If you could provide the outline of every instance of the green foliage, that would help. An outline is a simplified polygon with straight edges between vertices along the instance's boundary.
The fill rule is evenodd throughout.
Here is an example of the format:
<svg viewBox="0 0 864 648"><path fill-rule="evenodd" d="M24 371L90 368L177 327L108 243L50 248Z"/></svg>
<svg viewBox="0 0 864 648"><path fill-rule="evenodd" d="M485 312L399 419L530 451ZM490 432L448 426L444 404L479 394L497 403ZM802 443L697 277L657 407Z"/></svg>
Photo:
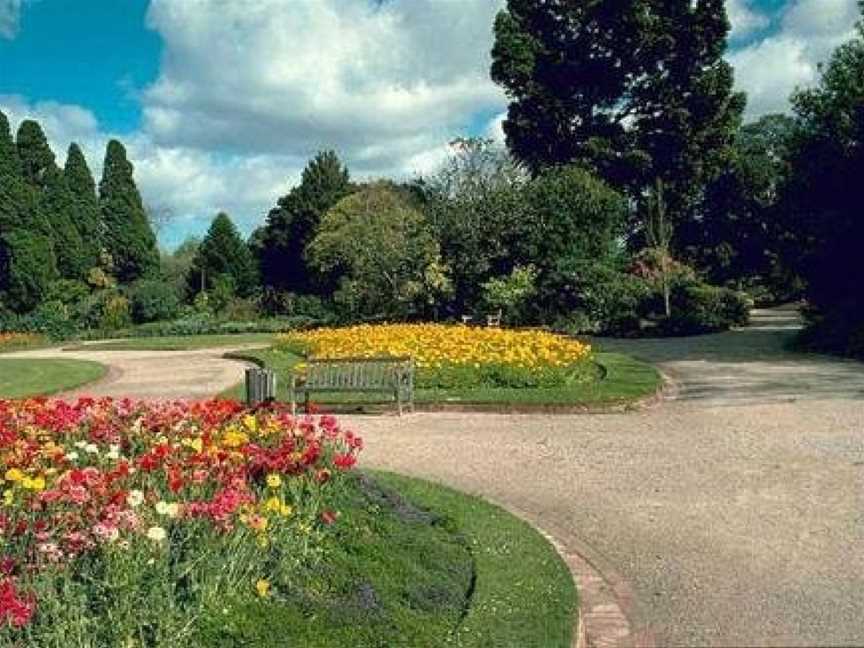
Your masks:
<svg viewBox="0 0 864 648"><path fill-rule="evenodd" d="M103 221L103 240L105 248L112 258L116 278L122 283L130 283L144 277L158 269L159 260L155 237L148 221L140 195L134 181L132 164L127 160L125 148L117 140L111 140L107 147L102 179L99 185L99 203Z"/></svg>
<svg viewBox="0 0 864 648"><path fill-rule="evenodd" d="M489 311L501 310L506 321L522 322L526 320L529 303L536 294L537 288L536 283L538 274L535 267L529 266L516 266L510 274L505 276L491 279L482 285L483 291L483 301Z"/></svg>
<svg viewBox="0 0 864 648"><path fill-rule="evenodd" d="M678 290L673 295L673 316L661 324L661 331L669 335L688 335L721 331L737 326L745 325L749 320L749 312L750 302L745 294L728 289L704 285L691 285Z"/></svg>
<svg viewBox="0 0 864 648"><path fill-rule="evenodd" d="M245 297L251 293L257 282L257 275L253 258L251 252L228 215L223 212L215 217L206 235L198 248L193 262L188 274L188 284L193 294L198 291L215 289L221 282L220 295L225 293L225 282L230 280L232 285L230 298L235 293Z"/></svg>
<svg viewBox="0 0 864 648"><path fill-rule="evenodd" d="M313 279L306 264L305 250L315 235L323 214L351 192L348 170L333 151L325 151L317 154L304 169L300 185L278 200L277 206L268 213L264 230L255 238L260 252L261 271L265 284L279 290L300 293L314 292Z"/></svg>
<svg viewBox="0 0 864 648"><path fill-rule="evenodd" d="M235 298L236 292L236 285L233 276L228 274L221 274L216 276L213 280L211 289L207 292L208 300L208 307L215 313L219 313L224 310L229 303Z"/></svg>
<svg viewBox="0 0 864 648"><path fill-rule="evenodd" d="M102 304L102 310L99 322L99 328L106 330L113 330L128 327L131 323L131 318L129 302L125 297L118 293L112 293L105 298Z"/></svg>
<svg viewBox="0 0 864 648"><path fill-rule="evenodd" d="M308 249L309 263L320 273L338 277L339 288L333 297L349 317L391 317L406 316L425 304L428 293L428 270L440 260L439 247L422 213L417 210L405 193L388 183L381 182L365 186L336 204L323 218L317 234Z"/></svg>
<svg viewBox="0 0 864 648"><path fill-rule="evenodd" d="M553 322L555 328L572 333L601 333L615 335L634 335L640 331L640 320L645 310L644 306L651 293L648 283L638 277L620 270L608 264L587 260L564 260L553 272L548 275L540 287L537 303L543 310L542 320Z"/></svg>
<svg viewBox="0 0 864 648"><path fill-rule="evenodd" d="M28 317L28 331L41 333L54 341L61 341L74 336L78 329L70 314L69 306L60 301L44 301Z"/></svg>
<svg viewBox="0 0 864 648"><path fill-rule="evenodd" d="M45 297L46 301L57 301L62 303L67 306L73 306L80 303L88 298L90 291L89 287L84 282L79 280L62 279L51 283Z"/></svg>
<svg viewBox="0 0 864 648"><path fill-rule="evenodd" d="M0 275L4 296L4 302L16 312L23 313L30 311L43 301L51 283L56 279L57 275L54 256L50 240L41 233L21 228L17 228L3 233L0 249Z"/></svg>
<svg viewBox="0 0 864 648"><path fill-rule="evenodd" d="M509 0L496 19L491 78L504 88L511 101L503 126L511 152L537 173L546 168L577 162L587 163L618 189L630 188L632 198L641 199L643 188L661 177L669 188L670 213L680 221L722 160L722 151L730 144L744 105L744 96L733 94L733 70L723 58L729 26L722 0L701 0L692 3L637 0L626 2L590 2Z"/></svg>
<svg viewBox="0 0 864 648"><path fill-rule="evenodd" d="M163 320L170 320L177 316L179 305L177 295L170 284L160 280L140 280L130 287L129 296L132 318L137 323L149 322Z"/></svg>
<svg viewBox="0 0 864 648"><path fill-rule="evenodd" d="M72 221L77 230L82 243L82 252L84 260L84 267L88 270L98 265L102 246L101 217L94 179L88 166L85 158L79 146L73 142L69 147L63 173L71 196L74 217Z"/></svg>
<svg viewBox="0 0 864 648"><path fill-rule="evenodd" d="M813 336L820 348L847 353L860 353L864 316L864 300L861 296L864 283L864 267L859 260L864 243L864 221L860 208L864 201L864 50L864 20L858 24L856 37L837 49L823 70L818 87L797 93L793 98L797 129L792 155L793 171L784 191L782 205L792 223L793 238L787 248L791 265L808 281L807 298L812 310Z"/></svg>
<svg viewBox="0 0 864 648"><path fill-rule="evenodd" d="M189 237L172 252L162 252L160 262L161 275L171 287L180 301L188 295L192 268L202 241L194 237ZM200 276L198 285L200 289Z"/></svg>
<svg viewBox="0 0 864 648"><path fill-rule="evenodd" d="M62 171L52 165L45 174L45 187L41 194L39 207L49 220L51 226L53 247L60 276L67 279L83 279L91 266L92 258L88 258L79 232L74 223L76 216L76 204Z"/></svg>

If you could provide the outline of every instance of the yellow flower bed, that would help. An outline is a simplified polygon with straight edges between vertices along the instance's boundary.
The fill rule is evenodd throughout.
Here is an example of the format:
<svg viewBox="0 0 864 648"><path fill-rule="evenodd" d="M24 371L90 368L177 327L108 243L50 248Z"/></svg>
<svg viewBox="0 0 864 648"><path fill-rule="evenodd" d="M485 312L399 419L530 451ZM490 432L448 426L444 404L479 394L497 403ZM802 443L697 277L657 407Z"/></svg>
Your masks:
<svg viewBox="0 0 864 648"><path fill-rule="evenodd" d="M538 330L515 330L434 324L388 324L384 325L361 325L344 328L325 328L286 334L279 337L279 342L286 346L305 349L311 357L330 359L348 357L411 356L420 368L438 368L446 366L460 366L501 365L528 370L555 367L567 367L591 358L591 347L574 339Z"/></svg>

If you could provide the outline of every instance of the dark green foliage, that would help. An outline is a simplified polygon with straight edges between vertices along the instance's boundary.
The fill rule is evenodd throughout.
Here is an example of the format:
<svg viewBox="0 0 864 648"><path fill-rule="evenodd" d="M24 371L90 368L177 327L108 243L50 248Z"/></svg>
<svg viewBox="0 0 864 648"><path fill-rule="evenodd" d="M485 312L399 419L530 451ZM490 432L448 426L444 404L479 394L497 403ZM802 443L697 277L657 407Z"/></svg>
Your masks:
<svg viewBox="0 0 864 648"><path fill-rule="evenodd" d="M665 2L646 0L574 2L570 0L510 0L496 19L491 77L506 90L511 101L504 127L509 149L535 173L545 168L577 162L589 164L616 188L630 188L632 197L641 198L642 189L660 178L666 183L670 212L681 221L718 164L736 129L744 104L744 96L732 94L733 72L723 58L729 26L722 0L672 0Z"/></svg>
<svg viewBox="0 0 864 648"><path fill-rule="evenodd" d="M44 192L40 196L39 207L51 224L53 247L58 271L61 277L74 280L85 278L88 270L92 267L91 263L92 259L88 258L79 232L74 223L76 215L76 206L74 197L68 187L63 172L53 166L46 172Z"/></svg>
<svg viewBox="0 0 864 648"><path fill-rule="evenodd" d="M746 295L733 290L705 285L691 285L673 292L673 316L660 324L660 329L666 335L689 335L722 331L732 327L745 325L749 320L749 310L750 304Z"/></svg>
<svg viewBox="0 0 864 648"><path fill-rule="evenodd" d="M546 276L538 291L537 305L542 311L540 319L554 324L556 329L579 334L597 333L628 336L637 334L640 330L640 321L652 292L647 282L633 275L624 272L610 264L588 260L564 260L555 270Z"/></svg>
<svg viewBox="0 0 864 648"><path fill-rule="evenodd" d="M192 294L202 290L210 290L219 283L221 277L230 277L233 287L232 291L241 296L248 296L257 284L257 275L253 258L251 252L228 215L220 212L214 219L205 237L198 248L188 276L189 287Z"/></svg>
<svg viewBox="0 0 864 648"><path fill-rule="evenodd" d="M20 123L16 138L16 143L21 166L22 177L30 186L44 188L47 183L47 174L49 170L55 167L55 157L49 146L45 135L38 123L32 120L25 120Z"/></svg>
<svg viewBox="0 0 864 648"><path fill-rule="evenodd" d="M177 295L170 284L162 280L148 280L144 279L137 282L130 287L129 296L132 318L137 323L165 320L170 320L177 316L179 308L179 303Z"/></svg>
<svg viewBox="0 0 864 648"><path fill-rule="evenodd" d="M103 222L103 240L105 248L113 260L114 274L121 283L129 283L144 277L158 269L159 260L155 237L151 228L133 177L133 165L127 160L125 148L119 141L111 140L107 147L103 175L99 188L99 201Z"/></svg>
<svg viewBox="0 0 864 648"><path fill-rule="evenodd" d="M2 234L3 245L0 249L0 280L4 294L3 299L6 305L18 313L25 313L36 307L43 300L50 285L57 277L54 256L49 239L40 233L29 231L23 228L17 228Z"/></svg>
<svg viewBox="0 0 864 648"><path fill-rule="evenodd" d="M269 212L263 233L254 238L260 251L260 263L265 284L283 290L299 293L314 292L313 279L306 264L305 255L306 247L315 234L323 214L351 191L348 171L334 151L325 151L317 154L304 170L300 184L278 200L276 207Z"/></svg>
<svg viewBox="0 0 864 648"><path fill-rule="evenodd" d="M793 172L785 190L782 203L793 223L795 247L790 249L793 265L808 282L807 296L815 326L822 334L814 336L823 348L859 354L864 350L862 340L864 328L864 265L859 261L864 247L864 218L860 207L864 204L864 63L864 23L859 23L857 37L838 48L823 71L820 84L811 90L797 93L793 98L798 130L793 146Z"/></svg>
<svg viewBox="0 0 864 648"><path fill-rule="evenodd" d="M94 179L88 166L85 158L79 146L73 142L68 150L64 171L67 186L71 194L74 207L74 214L73 223L77 230L82 242L82 249L86 270L98 266L101 249L101 217Z"/></svg>

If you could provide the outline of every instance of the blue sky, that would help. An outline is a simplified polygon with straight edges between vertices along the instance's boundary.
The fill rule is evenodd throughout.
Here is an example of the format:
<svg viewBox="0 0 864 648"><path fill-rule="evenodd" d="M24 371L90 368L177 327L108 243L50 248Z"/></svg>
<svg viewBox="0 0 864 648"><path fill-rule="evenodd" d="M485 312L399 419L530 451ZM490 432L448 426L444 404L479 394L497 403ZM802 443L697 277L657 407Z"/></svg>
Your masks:
<svg viewBox="0 0 864 648"><path fill-rule="evenodd" d="M15 124L27 116L41 120L60 158L71 140L80 141L97 174L106 138L118 135L127 144L146 203L172 212L172 223L160 233L160 241L171 247L189 234L201 234L217 210L226 209L247 233L261 221L269 206L296 181L306 159L320 147L335 147L358 177L427 173L443 160L449 139L464 133L500 136L500 118L507 102L487 77L491 20L503 0L390 0L379 8L370 0L23 0L0 0L0 107ZM787 96L794 87L814 82L818 62L851 32L857 13L854 0L727 0L733 28L729 58L735 66L739 86L750 94L749 118L788 108Z"/></svg>

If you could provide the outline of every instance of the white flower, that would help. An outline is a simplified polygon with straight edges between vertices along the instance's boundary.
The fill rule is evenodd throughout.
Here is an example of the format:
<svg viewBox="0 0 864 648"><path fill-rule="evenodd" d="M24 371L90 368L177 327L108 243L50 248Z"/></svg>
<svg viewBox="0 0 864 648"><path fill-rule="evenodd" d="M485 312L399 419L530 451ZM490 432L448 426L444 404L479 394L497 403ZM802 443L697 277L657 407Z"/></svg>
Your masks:
<svg viewBox="0 0 864 648"><path fill-rule="evenodd" d="M129 492L127 498L127 502L130 507L135 508L139 506L143 503L144 499L144 495L142 491L138 490L133 490Z"/></svg>
<svg viewBox="0 0 864 648"><path fill-rule="evenodd" d="M85 440L80 440L74 443L75 446L80 449L84 449L88 444Z"/></svg>
<svg viewBox="0 0 864 648"><path fill-rule="evenodd" d="M97 445L92 443L89 443L84 446L85 453L86 452L90 454L97 454L99 453L99 449Z"/></svg>
<svg viewBox="0 0 864 648"><path fill-rule="evenodd" d="M78 453L73 451L65 454L65 458L69 461L75 461L79 458L79 454Z"/></svg>
<svg viewBox="0 0 864 648"><path fill-rule="evenodd" d="M160 501L156 503L155 508L156 512L161 515L166 515L172 518L176 518L179 513L179 505L175 502L169 503L164 501Z"/></svg>
<svg viewBox="0 0 864 648"><path fill-rule="evenodd" d="M153 526L148 529L146 535L150 539L156 542L160 542L164 541L167 535L165 529L161 527L157 526Z"/></svg>

